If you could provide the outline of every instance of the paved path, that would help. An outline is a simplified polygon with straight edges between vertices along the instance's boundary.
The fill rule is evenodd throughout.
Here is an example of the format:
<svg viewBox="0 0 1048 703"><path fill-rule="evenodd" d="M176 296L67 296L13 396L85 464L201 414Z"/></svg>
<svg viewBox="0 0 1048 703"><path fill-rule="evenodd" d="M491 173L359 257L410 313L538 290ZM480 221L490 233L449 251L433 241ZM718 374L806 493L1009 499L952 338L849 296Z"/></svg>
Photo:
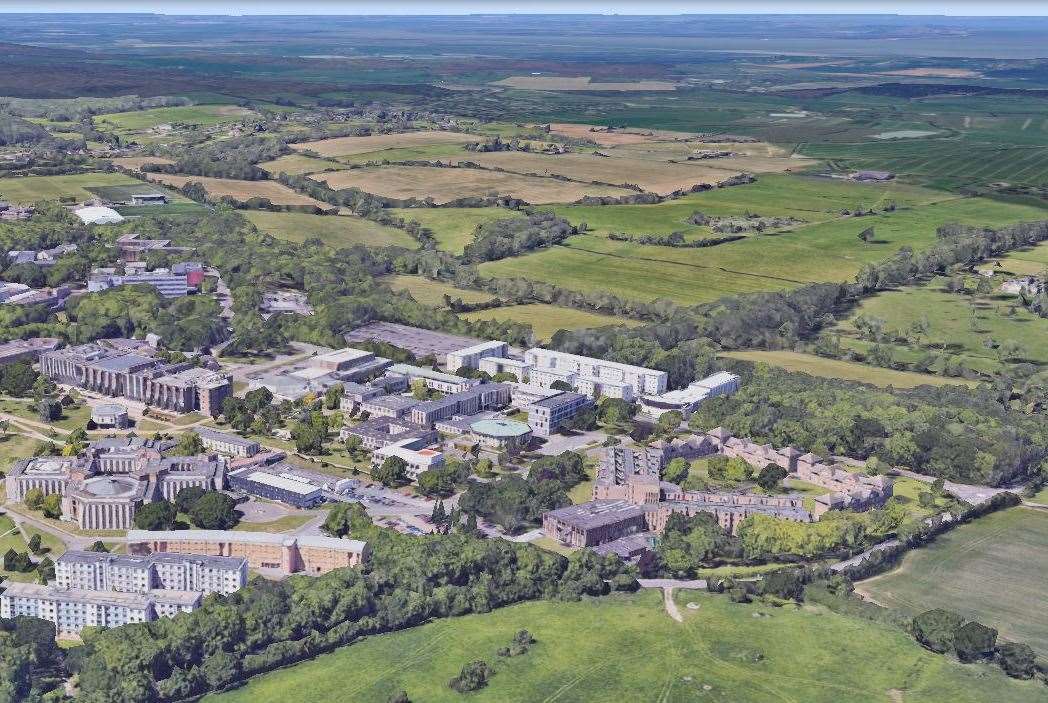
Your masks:
<svg viewBox="0 0 1048 703"><path fill-rule="evenodd" d="M1021 487L1005 488L996 488L992 486L963 484L946 481L944 485L944 490L973 505L979 505L989 500L996 494L1009 491L1016 492L1021 491ZM936 477L921 474L903 469L895 469L893 473L929 484L935 481Z"/></svg>
<svg viewBox="0 0 1048 703"><path fill-rule="evenodd" d="M673 597L673 591L677 588L705 590L707 586L706 580L699 579L693 580L665 579L637 579L642 588L661 588L663 592L664 607L667 613L673 620L683 623L684 619Z"/></svg>

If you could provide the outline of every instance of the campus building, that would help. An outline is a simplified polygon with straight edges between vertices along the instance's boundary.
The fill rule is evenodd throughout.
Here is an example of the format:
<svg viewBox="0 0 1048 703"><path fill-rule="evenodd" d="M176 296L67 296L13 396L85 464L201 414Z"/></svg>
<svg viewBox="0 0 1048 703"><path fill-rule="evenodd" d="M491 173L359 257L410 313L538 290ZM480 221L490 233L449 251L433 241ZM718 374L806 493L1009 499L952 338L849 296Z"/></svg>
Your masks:
<svg viewBox="0 0 1048 703"><path fill-rule="evenodd" d="M262 471L255 467L248 467L231 473L227 477L230 488L268 499L278 501L303 509L315 507L326 500L323 490L310 482L302 480L294 474L287 472Z"/></svg>
<svg viewBox="0 0 1048 703"><path fill-rule="evenodd" d="M536 400L525 407L528 417L528 423L532 428L535 435L542 437L549 437L581 411L592 406L593 402L586 396L579 393L564 391L545 398Z"/></svg>
<svg viewBox="0 0 1048 703"><path fill-rule="evenodd" d="M530 384L548 387L558 381L562 381L591 398L601 396L631 400L640 395L658 395L666 392L667 372L539 348L533 348L525 351L524 360L530 367L528 374Z"/></svg>
<svg viewBox="0 0 1048 703"><path fill-rule="evenodd" d="M435 429L415 424L409 421L391 419L387 417L372 417L353 426L346 426L341 429L339 436L341 441L345 441L350 436L360 437L364 448L373 451L389 445L402 442L408 439L414 439L422 444L418 446L427 446L439 441L439 434Z"/></svg>
<svg viewBox="0 0 1048 703"><path fill-rule="evenodd" d="M196 591L206 594L215 593L234 593L246 585L248 577L248 562L244 558L194 555L174 553L159 553L148 555L119 555L102 552L80 551L68 551L55 561L55 584L61 589L146 593L157 590Z"/></svg>
<svg viewBox="0 0 1048 703"><path fill-rule="evenodd" d="M386 446L373 451L371 459L372 466L378 468L387 458L396 457L404 461L406 465L406 472L409 479L416 481L421 473L428 470L440 468L444 463L444 455L437 447L427 445L417 438L409 438Z"/></svg>
<svg viewBox="0 0 1048 703"><path fill-rule="evenodd" d="M285 534L212 530L188 530L154 531L129 530L127 536L129 553L139 555L161 552L175 552L200 555L241 557L246 559L249 567L279 570L283 574L299 573L320 574L339 568L360 566L369 558L370 549L364 541L311 535L290 536Z"/></svg>
<svg viewBox="0 0 1048 703"><path fill-rule="evenodd" d="M96 427L124 429L130 426L130 421L127 407L117 403L102 403L92 407L91 412L91 421Z"/></svg>
<svg viewBox="0 0 1048 703"><path fill-rule="evenodd" d="M257 441L244 438L234 434L217 431L208 427L198 426L191 430L199 436L204 447L210 450L238 457L252 457L260 451L261 446Z"/></svg>
<svg viewBox="0 0 1048 703"><path fill-rule="evenodd" d="M196 610L201 604L202 594L198 591L158 590L146 593L66 589L53 585L11 582L0 596L0 617L11 618L19 616L34 617L53 622L59 635L77 635L86 627L113 628L128 624L154 621L161 617L172 617L180 613Z"/></svg>
<svg viewBox="0 0 1048 703"><path fill-rule="evenodd" d="M457 415L474 415L481 411L505 407L509 404L511 395L509 384L491 383L484 383L463 391L450 394L441 399L419 403L412 407L410 413L412 422L418 425L431 426L438 421L447 419Z"/></svg>
<svg viewBox="0 0 1048 703"><path fill-rule="evenodd" d="M187 363L169 364L136 351L128 351L107 343L91 343L43 353L40 360L41 373L56 383L72 386L111 397L123 397L163 410L179 413L198 411L213 416L220 414L222 402L231 394L232 386L229 376Z"/></svg>
<svg viewBox="0 0 1048 703"><path fill-rule="evenodd" d="M459 393L470 389L479 384L480 380L461 377L452 374L435 371L429 368L400 363L396 363L389 367L389 373L404 376L411 382L418 380L422 382L430 389L445 393Z"/></svg>
<svg viewBox="0 0 1048 703"><path fill-rule="evenodd" d="M447 353L445 369L453 373L462 368L478 369L483 358L502 358L507 356L509 352L509 346L506 342L498 341L488 341L462 349Z"/></svg>
<svg viewBox="0 0 1048 703"><path fill-rule="evenodd" d="M693 382L683 389L671 391L658 395L645 395L640 398L642 412L651 419L657 419L666 412L679 411L686 419L708 398L732 394L738 391L741 381L738 375L725 372L719 372L706 378Z"/></svg>
<svg viewBox="0 0 1048 703"><path fill-rule="evenodd" d="M99 292L124 285L148 285L154 287L163 298L175 298L187 296L191 288L188 277L185 273L177 274L167 269L159 269L149 272L144 271L131 273L118 274L115 269L97 269L88 277L88 292Z"/></svg>
<svg viewBox="0 0 1048 703"><path fill-rule="evenodd" d="M0 344L0 366L22 361L36 362L43 353L55 350L61 346L62 340L55 338L31 338L23 340L14 340Z"/></svg>

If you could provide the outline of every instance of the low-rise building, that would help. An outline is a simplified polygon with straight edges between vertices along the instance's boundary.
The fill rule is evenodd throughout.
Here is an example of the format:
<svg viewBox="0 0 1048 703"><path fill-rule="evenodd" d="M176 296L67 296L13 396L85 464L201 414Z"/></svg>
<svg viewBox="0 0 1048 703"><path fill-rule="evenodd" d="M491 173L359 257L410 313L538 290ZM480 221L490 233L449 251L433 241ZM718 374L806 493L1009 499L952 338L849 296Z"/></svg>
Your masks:
<svg viewBox="0 0 1048 703"><path fill-rule="evenodd" d="M322 488L300 479L293 474L262 471L254 466L229 473L227 479L230 487L257 496L278 501L303 509L314 507L326 501Z"/></svg>
<svg viewBox="0 0 1048 703"><path fill-rule="evenodd" d="M697 409L700 404L709 398L732 394L738 391L741 380L738 375L725 372L719 372L706 378L693 382L683 389L670 391L660 395L649 395L641 396L640 401L644 414L653 419L657 419L666 412L677 411L688 417Z"/></svg>
<svg viewBox="0 0 1048 703"><path fill-rule="evenodd" d="M278 570L285 574L299 573L320 574L339 568L355 567L364 563L370 556L370 549L364 541L311 535L291 536L279 533L248 532L211 530L188 530L154 531L128 530L127 537L129 553L139 555L160 552L175 552L201 555L243 557L251 568Z"/></svg>
<svg viewBox="0 0 1048 703"><path fill-rule="evenodd" d="M641 395L659 395L666 391L668 376L666 372L647 368L540 348L532 348L525 352L524 359L531 367L528 373L529 383L547 387L558 381L562 381L593 399L600 396L630 400Z"/></svg>
<svg viewBox="0 0 1048 703"><path fill-rule="evenodd" d="M498 454L504 454L515 455L526 449L532 437L532 429L527 423L498 418L477 420L470 425L470 436L478 441L481 450Z"/></svg>
<svg viewBox="0 0 1048 703"><path fill-rule="evenodd" d="M130 425L130 421L127 407L117 403L101 403L92 407L91 412L91 421L95 427L125 429Z"/></svg>
<svg viewBox="0 0 1048 703"><path fill-rule="evenodd" d="M258 442L235 434L218 431L208 427L198 426L191 430L199 436L204 447L210 450L238 457L252 457L260 451L261 446Z"/></svg>
<svg viewBox="0 0 1048 703"><path fill-rule="evenodd" d="M351 436L359 437L362 441L362 446L372 451L408 439L417 439L423 446L427 446L438 441L439 437L437 430L415 424L409 421L392 419L385 417L373 417L355 425L342 427L339 437L343 442Z"/></svg>
<svg viewBox="0 0 1048 703"><path fill-rule="evenodd" d="M528 423L533 429L535 434L541 437L549 437L557 431L581 411L592 406L592 401L586 396L579 393L564 391L552 396L534 401L525 408L528 414Z"/></svg>
<svg viewBox="0 0 1048 703"><path fill-rule="evenodd" d="M61 346L63 340L56 338L32 338L28 339L14 340L0 344L0 366L6 365L20 361L36 362L43 353L56 350Z"/></svg>
<svg viewBox="0 0 1048 703"><path fill-rule="evenodd" d="M419 403L411 408L411 419L416 425L431 426L438 421L448 419L457 415L473 415L481 411L502 408L509 404L511 395L509 384L491 383L483 383L466 390L448 395L441 399Z"/></svg>
<svg viewBox="0 0 1048 703"><path fill-rule="evenodd" d="M190 288L188 277L185 273L177 274L167 269L159 269L149 272L141 272L118 274L112 269L97 269L91 273L87 283L89 292L99 292L125 285L148 285L154 287L163 298L176 298L188 295Z"/></svg>
<svg viewBox="0 0 1048 703"><path fill-rule="evenodd" d="M396 395L386 395L371 398L360 403L360 410L374 417L388 417L396 419L404 418L411 415L414 408L422 402L411 397Z"/></svg>
<svg viewBox="0 0 1048 703"><path fill-rule="evenodd" d="M573 547L590 547L617 540L625 536L647 531L644 507L622 500L598 500L549 511L543 515L543 529L546 535L562 544Z"/></svg>
<svg viewBox="0 0 1048 703"><path fill-rule="evenodd" d="M494 377L496 374L507 373L514 375L518 383L525 383L528 379L531 365L521 359L516 359L508 357L485 357L480 359L478 369Z"/></svg>
<svg viewBox="0 0 1048 703"><path fill-rule="evenodd" d="M444 463L444 455L436 446L427 446L418 438L408 438L373 451L371 459L372 467L378 467L387 459L391 457L397 457L405 462L408 478L415 482L421 473L428 470L440 468Z"/></svg>

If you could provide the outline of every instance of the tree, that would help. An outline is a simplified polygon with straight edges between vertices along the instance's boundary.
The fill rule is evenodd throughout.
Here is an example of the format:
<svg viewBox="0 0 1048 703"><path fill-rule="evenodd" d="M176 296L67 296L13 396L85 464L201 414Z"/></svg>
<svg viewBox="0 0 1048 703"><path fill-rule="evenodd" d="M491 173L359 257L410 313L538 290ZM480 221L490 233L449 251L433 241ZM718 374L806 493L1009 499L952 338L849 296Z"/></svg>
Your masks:
<svg viewBox="0 0 1048 703"><path fill-rule="evenodd" d="M297 450L302 453L309 454L319 454L323 452L323 444L327 436L327 428L312 423L303 423L299 422L294 424L291 431L292 437L295 442Z"/></svg>
<svg viewBox="0 0 1048 703"><path fill-rule="evenodd" d="M339 408L344 391L344 387L342 383L337 383L325 390L324 399L324 407L329 410L333 410Z"/></svg>
<svg viewBox="0 0 1048 703"><path fill-rule="evenodd" d="M194 456L204 453L204 447L203 442L199 434L191 430L182 434L176 446L172 449L170 453L177 456Z"/></svg>
<svg viewBox="0 0 1048 703"><path fill-rule="evenodd" d="M44 517L52 519L59 519L62 514L62 509L61 505L62 499L59 494L52 494L45 497L42 503L41 508Z"/></svg>
<svg viewBox="0 0 1048 703"><path fill-rule="evenodd" d="M372 525L372 520L361 503L353 502L351 503L339 503L330 510L322 528L327 534L338 537L344 537L351 534L356 535L363 535Z"/></svg>
<svg viewBox="0 0 1048 703"><path fill-rule="evenodd" d="M767 491L771 491L777 488L782 480L789 474L786 470L776 464L768 463L758 474L756 478L757 484L763 489Z"/></svg>
<svg viewBox="0 0 1048 703"><path fill-rule="evenodd" d="M41 550L41 537L39 533L34 533L28 542L28 547L30 551L34 554L39 554Z"/></svg>
<svg viewBox="0 0 1048 703"><path fill-rule="evenodd" d="M177 515L177 510L173 504L165 500L158 500L143 505L135 512L134 523L138 529L147 530L168 530L173 529Z"/></svg>
<svg viewBox="0 0 1048 703"><path fill-rule="evenodd" d="M681 484L687 478L690 466L687 460L679 457L673 459L664 467L662 479L670 483Z"/></svg>
<svg viewBox="0 0 1048 703"><path fill-rule="evenodd" d="M655 426L655 434L664 435L675 432L683 421L683 416L681 412L677 410L666 412L659 416Z"/></svg>
<svg viewBox="0 0 1048 703"><path fill-rule="evenodd" d="M573 391L574 389L570 384L565 381L559 379L550 384L550 390L567 391Z"/></svg>
<svg viewBox="0 0 1048 703"><path fill-rule="evenodd" d="M49 398L43 398L38 402L37 407L39 418L43 423L49 423L60 419L62 415L62 405L58 400Z"/></svg>
<svg viewBox="0 0 1048 703"><path fill-rule="evenodd" d="M922 613L914 617L911 623L911 628L916 639L927 648L939 653L945 653L951 650L954 644L955 634L963 623L963 618L958 614L941 609L933 609Z"/></svg>
<svg viewBox="0 0 1048 703"><path fill-rule="evenodd" d="M87 551L102 553L107 553L109 550L101 540L97 540L88 547Z"/></svg>
<svg viewBox="0 0 1048 703"><path fill-rule="evenodd" d="M407 481L407 464L401 457L391 456L385 459L380 465L372 470L372 478L387 486L394 486L401 485Z"/></svg>
<svg viewBox="0 0 1048 703"><path fill-rule="evenodd" d="M4 571L15 571L15 565L17 561L18 555L13 548L9 548L4 555Z"/></svg>
<svg viewBox="0 0 1048 703"><path fill-rule="evenodd" d="M970 662L992 656L996 648L997 630L985 626L980 623L973 621L967 623L956 630L953 643L954 649L959 659L964 662Z"/></svg>
<svg viewBox="0 0 1048 703"><path fill-rule="evenodd" d="M37 565L38 577L41 583L45 584L55 579L56 573L54 562L47 556L44 556Z"/></svg>
<svg viewBox="0 0 1048 703"><path fill-rule="evenodd" d="M868 244L875 239L875 232L873 227L868 227L859 233L858 237L863 243Z"/></svg>
<svg viewBox="0 0 1048 703"><path fill-rule="evenodd" d="M207 491L199 486L192 486L181 489L175 496L175 505L179 513L189 514L193 506Z"/></svg>
<svg viewBox="0 0 1048 703"><path fill-rule="evenodd" d="M33 390L39 375L28 361L19 361L5 366L0 366L0 393L16 397L24 397L29 395Z"/></svg>
<svg viewBox="0 0 1048 703"><path fill-rule="evenodd" d="M1008 676L1021 679L1030 679L1037 673L1036 656L1032 648L1027 644L1006 642L1000 645L997 651L997 663Z"/></svg>
<svg viewBox="0 0 1048 703"><path fill-rule="evenodd" d="M486 686L490 677L494 674L493 670L484 660L478 660L463 666L458 676L450 680L448 684L450 688L460 693L465 693L478 690Z"/></svg>
<svg viewBox="0 0 1048 703"><path fill-rule="evenodd" d="M411 703L410 699L406 691L401 690L391 695L389 699L389 703Z"/></svg>
<svg viewBox="0 0 1048 703"><path fill-rule="evenodd" d="M27 490L23 497L23 502L28 509L32 510L37 510L41 508L43 502L44 496L43 492L37 488Z"/></svg>
<svg viewBox="0 0 1048 703"><path fill-rule="evenodd" d="M236 510L236 503L233 498L219 491L208 491L195 502L188 513L192 521L198 528L223 530L233 528L239 521L239 515Z"/></svg>

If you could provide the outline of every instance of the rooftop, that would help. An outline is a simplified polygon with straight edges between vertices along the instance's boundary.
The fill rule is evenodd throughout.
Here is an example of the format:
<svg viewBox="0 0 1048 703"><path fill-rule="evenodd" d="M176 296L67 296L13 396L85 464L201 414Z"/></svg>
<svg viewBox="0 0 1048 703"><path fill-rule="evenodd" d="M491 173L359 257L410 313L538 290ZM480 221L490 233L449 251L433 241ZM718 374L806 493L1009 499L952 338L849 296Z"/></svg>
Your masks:
<svg viewBox="0 0 1048 703"><path fill-rule="evenodd" d="M234 474L236 477L276 488L305 497L319 493L321 489L309 483L284 476L256 470L245 473Z"/></svg>
<svg viewBox="0 0 1048 703"><path fill-rule="evenodd" d="M528 424L514 420L500 419L485 419L474 422L470 426L471 431L477 434L493 437L515 437L522 436L531 432L531 428Z"/></svg>
<svg viewBox="0 0 1048 703"><path fill-rule="evenodd" d="M301 546L321 547L355 553L363 552L367 544L361 540L344 539L312 535L303 535L296 537L280 533L212 530L180 530L160 531L128 530L126 540L130 543L161 541L237 542L266 545L282 545L297 542Z"/></svg>
<svg viewBox="0 0 1048 703"><path fill-rule="evenodd" d="M589 529L618 522L633 517L643 516L645 511L643 506L634 504L624 500L596 500L580 504L569 506L552 511L547 514L581 529Z"/></svg>
<svg viewBox="0 0 1048 703"><path fill-rule="evenodd" d="M51 599L97 605L114 605L137 609L146 609L150 603L155 602L191 607L199 603L201 599L201 592L170 590L155 590L145 594L125 592L70 589L63 589L53 585L9 582L4 592L5 596Z"/></svg>

